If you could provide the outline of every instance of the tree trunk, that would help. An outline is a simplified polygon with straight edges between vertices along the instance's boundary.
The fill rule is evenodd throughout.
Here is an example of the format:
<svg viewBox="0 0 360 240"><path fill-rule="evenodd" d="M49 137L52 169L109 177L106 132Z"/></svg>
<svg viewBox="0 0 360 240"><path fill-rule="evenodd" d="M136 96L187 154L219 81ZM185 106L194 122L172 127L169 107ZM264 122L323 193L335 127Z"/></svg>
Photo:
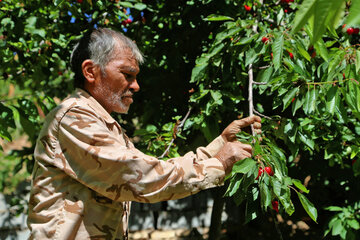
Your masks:
<svg viewBox="0 0 360 240"><path fill-rule="evenodd" d="M212 193L214 201L212 211L211 218L211 222L209 232L209 240L218 240L220 239L221 231L221 223L222 225L221 218L224 207L225 199L223 198L226 188L225 186L221 187L220 187L212 189Z"/></svg>

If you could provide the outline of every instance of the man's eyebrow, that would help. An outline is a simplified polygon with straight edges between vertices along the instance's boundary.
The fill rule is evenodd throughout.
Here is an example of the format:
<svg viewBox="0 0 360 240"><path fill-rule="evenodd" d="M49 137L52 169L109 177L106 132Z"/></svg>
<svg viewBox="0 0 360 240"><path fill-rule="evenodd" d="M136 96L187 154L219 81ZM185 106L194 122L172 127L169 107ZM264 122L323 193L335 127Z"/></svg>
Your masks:
<svg viewBox="0 0 360 240"><path fill-rule="evenodd" d="M126 67L122 67L122 69L132 73L136 73L137 71L137 69L132 67L124 66Z"/></svg>

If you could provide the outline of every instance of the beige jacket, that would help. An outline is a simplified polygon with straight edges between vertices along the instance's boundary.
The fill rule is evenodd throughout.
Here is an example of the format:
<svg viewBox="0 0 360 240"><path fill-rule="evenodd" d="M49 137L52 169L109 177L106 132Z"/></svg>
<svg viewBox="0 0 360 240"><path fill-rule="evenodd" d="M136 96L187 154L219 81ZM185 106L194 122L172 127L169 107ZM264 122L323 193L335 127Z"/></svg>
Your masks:
<svg viewBox="0 0 360 240"><path fill-rule="evenodd" d="M45 123L37 141L35 152L35 162L32 187L29 205L28 225L31 232L30 239L107 239L126 239L130 201L149 203L183 198L202 190L223 184L224 174L223 165L214 156L224 143L221 137L217 138L206 147L200 147L195 152L190 152L181 157L175 158L165 161L144 154L135 148L120 126L93 97L83 90L77 89L74 94L65 100L46 117Z"/></svg>

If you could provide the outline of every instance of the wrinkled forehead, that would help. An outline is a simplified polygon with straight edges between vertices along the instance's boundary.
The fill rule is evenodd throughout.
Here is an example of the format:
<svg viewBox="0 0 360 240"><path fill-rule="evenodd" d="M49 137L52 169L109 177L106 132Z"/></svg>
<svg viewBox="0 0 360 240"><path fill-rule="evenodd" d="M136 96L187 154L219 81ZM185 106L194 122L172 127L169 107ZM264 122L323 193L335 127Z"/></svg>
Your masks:
<svg viewBox="0 0 360 240"><path fill-rule="evenodd" d="M120 57L126 58L129 60L136 60L134 53L133 53L131 48L125 44L120 40L116 39L116 41L114 47L112 56L113 58Z"/></svg>

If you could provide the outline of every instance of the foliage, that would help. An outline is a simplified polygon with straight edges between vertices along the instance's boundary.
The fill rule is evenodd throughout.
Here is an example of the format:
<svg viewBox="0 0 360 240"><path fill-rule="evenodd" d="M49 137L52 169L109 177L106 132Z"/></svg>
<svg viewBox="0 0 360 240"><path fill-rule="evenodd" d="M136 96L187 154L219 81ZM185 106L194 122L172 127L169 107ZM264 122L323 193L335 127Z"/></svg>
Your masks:
<svg viewBox="0 0 360 240"><path fill-rule="evenodd" d="M345 20L348 26L357 27L353 12L358 11L357 5L359 1L353 1L349 17L327 18L319 23L305 25L304 19L317 19L325 16L340 16L343 11L347 12L350 6L346 4L339 10L324 1L305 1L302 4L324 4L330 9L328 15L324 14L325 8L306 8L298 1L221 1L207 0L169 1L56 1L52 4L45 4L41 1L31 1L24 3L2 0L0 4L0 51L3 61L0 70L1 87L7 89L11 84L16 86L16 95L3 93L0 105L0 136L6 143L16 139L17 133L26 134L32 147L19 151L6 152L1 158L2 163L13 161L4 172L15 172L25 168L31 173L33 161L32 154L37 135L47 113L73 89L72 80L73 75L68 66L71 49L78 38L88 28L105 26L121 31L136 41L147 58L139 76L141 91L136 95L136 99L128 115L115 115L141 150L149 154L160 156L175 137L174 144L167 157L178 156L195 147L206 144L220 134L221 130L234 119L247 116L251 112L269 116L263 118L263 135L254 137L243 134L238 136L253 144L255 159L247 159L234 166L233 171L228 177L229 185L226 195L233 198L237 204L246 204L246 217L249 222L262 212L273 211L273 201L279 200L279 213L284 217L298 211L308 215L320 224L327 224L333 235L350 236L359 217L357 207L359 187L357 183L360 172L359 152L360 148L360 101L359 76L360 62L359 35L348 35L342 27ZM257 179L259 167L272 166L275 175L263 174ZM330 221L325 213L324 207L334 206L338 210ZM180 131L175 129L191 106L191 114ZM13 175L10 173L1 180L5 182ZM328 31L322 31L323 26L331 26ZM249 101L253 103L255 109L250 109ZM305 213L296 207L303 206ZM347 211L354 215L349 219ZM248 98L253 90L253 98Z"/></svg>
<svg viewBox="0 0 360 240"><path fill-rule="evenodd" d="M325 209L333 212L337 212L332 218L329 223L329 229L325 232L325 236L331 232L331 236L335 236L339 235L343 239L356 239L356 233L360 228L360 223L359 225L360 220L359 215L360 208L359 201L352 206L343 207L343 208L335 206L331 206Z"/></svg>
<svg viewBox="0 0 360 240"><path fill-rule="evenodd" d="M297 11L296 16L293 23L293 32L297 31L301 28L307 23L308 23L310 30L311 34L310 34L312 42L313 43L317 42L322 36L327 29L329 29L329 33L336 37L338 37L336 30L345 15L345 11L349 11L347 15L344 27L347 25L351 27L360 25L360 1L358 0L349 1L343 0L304 0L299 8L299 11Z"/></svg>

